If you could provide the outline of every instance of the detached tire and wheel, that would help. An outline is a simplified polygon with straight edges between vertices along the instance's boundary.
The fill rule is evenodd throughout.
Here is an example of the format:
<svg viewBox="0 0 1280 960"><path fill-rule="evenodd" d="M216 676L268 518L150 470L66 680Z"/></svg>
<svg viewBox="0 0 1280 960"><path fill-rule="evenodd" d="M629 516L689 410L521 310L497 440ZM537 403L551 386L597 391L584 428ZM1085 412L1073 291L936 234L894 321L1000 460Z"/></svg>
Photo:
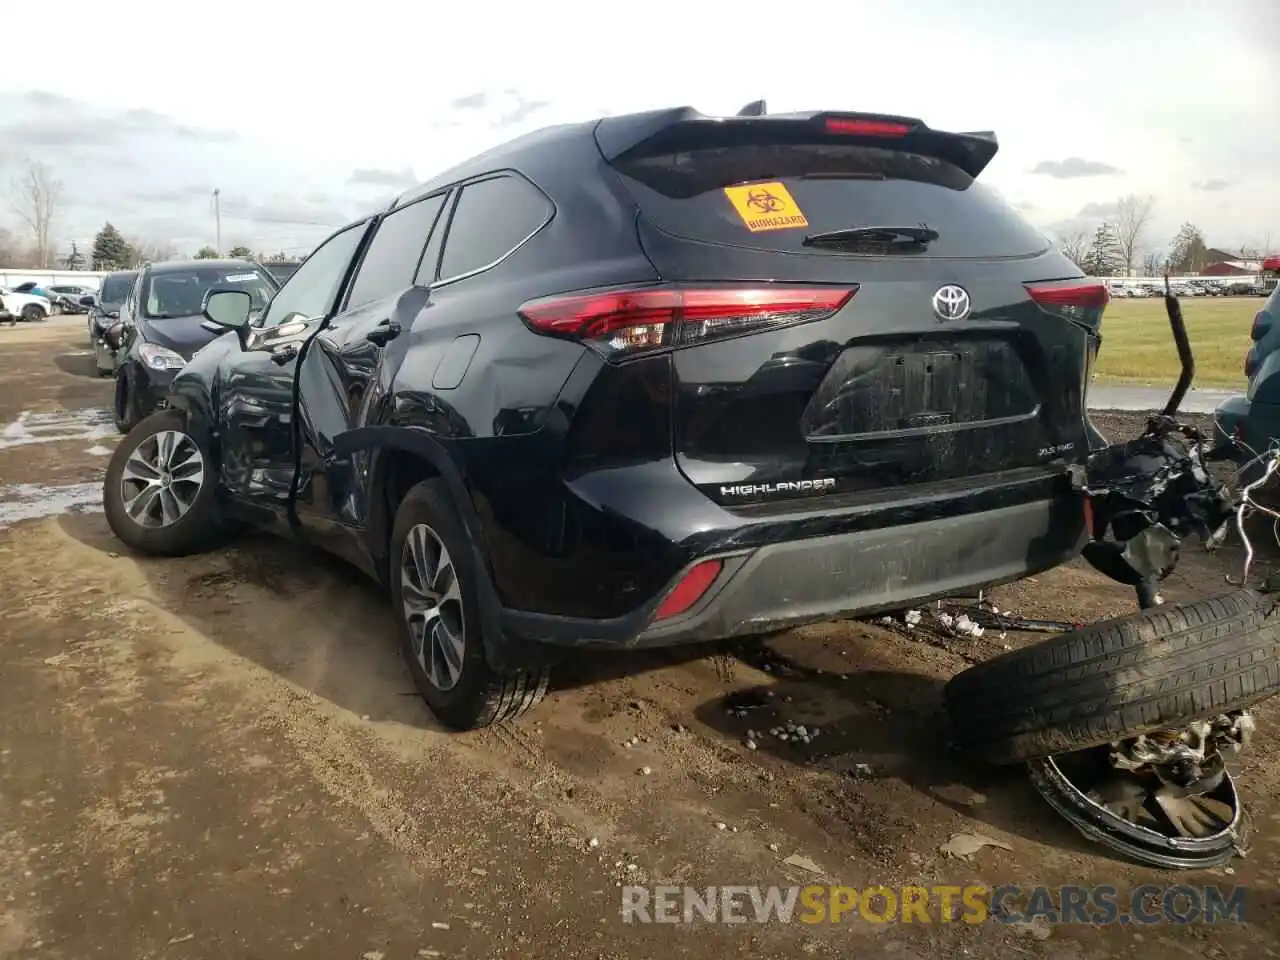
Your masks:
<svg viewBox="0 0 1280 960"><path fill-rule="evenodd" d="M471 730L520 716L541 701L547 688L549 670L544 667L507 674L497 673L487 662L478 599L477 553L454 508L446 487L441 480L426 480L412 487L397 509L391 540L390 587L404 656L417 689L439 721L456 730Z"/></svg>
<svg viewBox="0 0 1280 960"><path fill-rule="evenodd" d="M1251 706L1280 692L1280 612L1269 599L1244 589L1222 596L1179 605L1168 604L1090 625L994 658L955 675L945 689L954 745L996 764L1013 764L1079 751Z"/></svg>
<svg viewBox="0 0 1280 960"><path fill-rule="evenodd" d="M215 544L225 529L218 508L212 462L206 447L187 432L185 418L176 411L164 410L145 418L117 445L105 474L103 500L105 516L113 533L130 548L142 553L161 556L179 556L199 552Z"/></svg>

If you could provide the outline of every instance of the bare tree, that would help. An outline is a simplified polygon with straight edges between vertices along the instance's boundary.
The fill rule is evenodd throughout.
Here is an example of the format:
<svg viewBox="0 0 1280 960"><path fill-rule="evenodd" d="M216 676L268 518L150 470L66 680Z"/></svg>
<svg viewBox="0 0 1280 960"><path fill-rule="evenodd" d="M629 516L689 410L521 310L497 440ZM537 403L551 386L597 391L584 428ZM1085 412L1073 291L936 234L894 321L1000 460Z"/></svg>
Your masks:
<svg viewBox="0 0 1280 960"><path fill-rule="evenodd" d="M14 210L30 230L36 267L48 268L51 254L51 226L59 210L62 197L62 184L54 176L52 169L42 162L28 160L23 174L13 182Z"/></svg>
<svg viewBox="0 0 1280 960"><path fill-rule="evenodd" d="M1131 274L1141 246L1143 237L1151 218L1155 201L1154 196L1130 194L1120 198L1117 205L1117 212L1114 224L1118 251L1123 262L1125 274Z"/></svg>
<svg viewBox="0 0 1280 960"><path fill-rule="evenodd" d="M131 268L150 263L160 262L177 258L177 248L171 241L158 241L135 237L131 237L127 240L132 255L131 262L127 265Z"/></svg>
<svg viewBox="0 0 1280 960"><path fill-rule="evenodd" d="M1164 271L1165 259L1161 253L1157 252L1149 252L1143 256L1142 267L1142 276L1154 277L1162 275Z"/></svg>
<svg viewBox="0 0 1280 960"><path fill-rule="evenodd" d="M1060 232L1057 237L1057 244L1062 253L1075 264L1079 265L1087 254L1092 238L1091 232L1081 229L1065 232Z"/></svg>

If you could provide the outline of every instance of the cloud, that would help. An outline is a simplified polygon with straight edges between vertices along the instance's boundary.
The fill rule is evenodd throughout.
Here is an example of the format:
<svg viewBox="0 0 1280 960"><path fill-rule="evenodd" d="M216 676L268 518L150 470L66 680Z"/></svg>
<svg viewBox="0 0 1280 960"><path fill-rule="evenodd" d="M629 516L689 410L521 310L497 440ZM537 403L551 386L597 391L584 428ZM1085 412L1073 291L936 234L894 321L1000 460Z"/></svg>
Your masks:
<svg viewBox="0 0 1280 960"><path fill-rule="evenodd" d="M236 205L223 208L223 216L233 220L270 224L337 228L355 219L345 205L328 196L313 193L305 196L282 194L274 195L262 202L249 206Z"/></svg>
<svg viewBox="0 0 1280 960"><path fill-rule="evenodd" d="M450 101L450 107L459 110L481 110L491 105L492 101L491 95L485 91L477 91L470 94L455 98Z"/></svg>
<svg viewBox="0 0 1280 960"><path fill-rule="evenodd" d="M1086 204L1079 210L1074 219L1082 220L1087 219L1104 219L1116 216L1120 211L1120 203L1116 200L1106 202L1091 202Z"/></svg>
<svg viewBox="0 0 1280 960"><path fill-rule="evenodd" d="M237 135L230 131L206 129L179 122L165 114L148 109L102 110L60 95L37 91L30 91L17 95L0 95L0 114L28 114L0 129L0 140L21 144L25 147L106 147L130 144L140 138L170 138L196 143L226 143L234 140Z"/></svg>
<svg viewBox="0 0 1280 960"><path fill-rule="evenodd" d="M417 179L412 170L406 168L398 171L374 168L363 168L353 170L347 182L351 185L381 187L397 187L406 188L417 183Z"/></svg>
<svg viewBox="0 0 1280 960"><path fill-rule="evenodd" d="M515 105L499 117L496 125L500 127L513 126L522 122L530 116L544 109L550 105L550 101L525 99L513 91L509 91L515 100Z"/></svg>
<svg viewBox="0 0 1280 960"><path fill-rule="evenodd" d="M481 90L452 99L449 104L453 110L491 114L490 127L497 129L518 125L533 115L551 105L550 100L529 98L513 88L506 88L500 91ZM458 120L442 120L437 126L462 126Z"/></svg>
<svg viewBox="0 0 1280 960"><path fill-rule="evenodd" d="M1114 166L1098 161L1087 160L1079 157L1069 157L1062 160L1042 160L1029 172L1035 175L1044 175L1059 179L1070 179L1114 175L1123 172Z"/></svg>
<svg viewBox="0 0 1280 960"><path fill-rule="evenodd" d="M128 194L129 199L139 203L168 205L185 204L197 199L207 202L211 201L212 193L211 187L193 185L184 187L161 189L133 191Z"/></svg>
<svg viewBox="0 0 1280 960"><path fill-rule="evenodd" d="M1015 203L1014 205L1017 210L1028 212L1038 209L1036 204L1026 200L1022 200Z"/></svg>
<svg viewBox="0 0 1280 960"><path fill-rule="evenodd" d="M1220 191L1226 189L1232 185L1231 181L1220 179L1209 179L1207 180L1193 182L1191 185L1192 189L1199 191L1212 192Z"/></svg>

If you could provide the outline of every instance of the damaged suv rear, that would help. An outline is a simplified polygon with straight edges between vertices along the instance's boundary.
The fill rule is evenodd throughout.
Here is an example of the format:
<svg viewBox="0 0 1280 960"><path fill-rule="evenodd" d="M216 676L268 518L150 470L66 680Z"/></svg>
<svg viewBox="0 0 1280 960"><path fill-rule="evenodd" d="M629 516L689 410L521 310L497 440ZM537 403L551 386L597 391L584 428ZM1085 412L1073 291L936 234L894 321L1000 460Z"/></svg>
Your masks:
<svg viewBox="0 0 1280 960"><path fill-rule="evenodd" d="M588 345L559 404L573 411L562 450L559 523L538 553L564 567L552 587L521 598L507 621L517 634L576 643L591 639L646 645L758 633L789 625L897 607L1035 573L1074 557L1085 536L1081 498L1070 489L1067 466L1086 457L1091 439L1084 398L1108 290L1082 273L992 191L974 181L998 149L992 134L943 134L912 118L826 114L712 119L687 110L602 120L597 128L600 186L634 209L635 231L654 275L618 290L558 295L520 309L531 330Z"/></svg>
<svg viewBox="0 0 1280 960"><path fill-rule="evenodd" d="M118 448L105 484L107 515L119 537L141 550L175 554L209 541L224 517L282 531L344 556L389 584L410 669L425 699L446 723L467 728L519 713L545 691L549 647L654 646L763 634L794 625L891 609L1029 575L1073 558L1085 542L1084 498L1072 483L1091 446L1084 396L1107 294L976 178L997 152L994 135L941 133L914 119L844 113L710 117L682 107L540 130L467 161L326 240L289 278L253 327L236 291L212 291L204 308L209 324L237 331L201 350L173 380L169 413L146 419ZM190 509L169 503L161 480L142 491L129 463L180 434L200 453L201 472L179 478Z"/></svg>

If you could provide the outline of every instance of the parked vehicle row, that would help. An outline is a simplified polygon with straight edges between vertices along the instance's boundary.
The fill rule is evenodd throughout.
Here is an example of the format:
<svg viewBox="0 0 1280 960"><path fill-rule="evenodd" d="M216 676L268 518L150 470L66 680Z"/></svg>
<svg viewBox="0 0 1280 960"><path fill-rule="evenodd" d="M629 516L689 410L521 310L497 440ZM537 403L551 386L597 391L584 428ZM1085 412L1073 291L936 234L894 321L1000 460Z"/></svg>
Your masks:
<svg viewBox="0 0 1280 960"><path fill-rule="evenodd" d="M1248 296L1256 294L1259 290L1257 282L1252 279L1208 278L1176 280L1170 282L1170 289L1177 297L1226 296ZM1162 279L1152 278L1148 280L1126 281L1107 281L1112 296L1116 298L1143 298L1164 296L1164 283Z"/></svg>
<svg viewBox="0 0 1280 960"><path fill-rule="evenodd" d="M53 312L53 304L49 298L39 294L0 287L0 321L7 321L11 326L20 320L27 322L36 322L46 320Z"/></svg>

